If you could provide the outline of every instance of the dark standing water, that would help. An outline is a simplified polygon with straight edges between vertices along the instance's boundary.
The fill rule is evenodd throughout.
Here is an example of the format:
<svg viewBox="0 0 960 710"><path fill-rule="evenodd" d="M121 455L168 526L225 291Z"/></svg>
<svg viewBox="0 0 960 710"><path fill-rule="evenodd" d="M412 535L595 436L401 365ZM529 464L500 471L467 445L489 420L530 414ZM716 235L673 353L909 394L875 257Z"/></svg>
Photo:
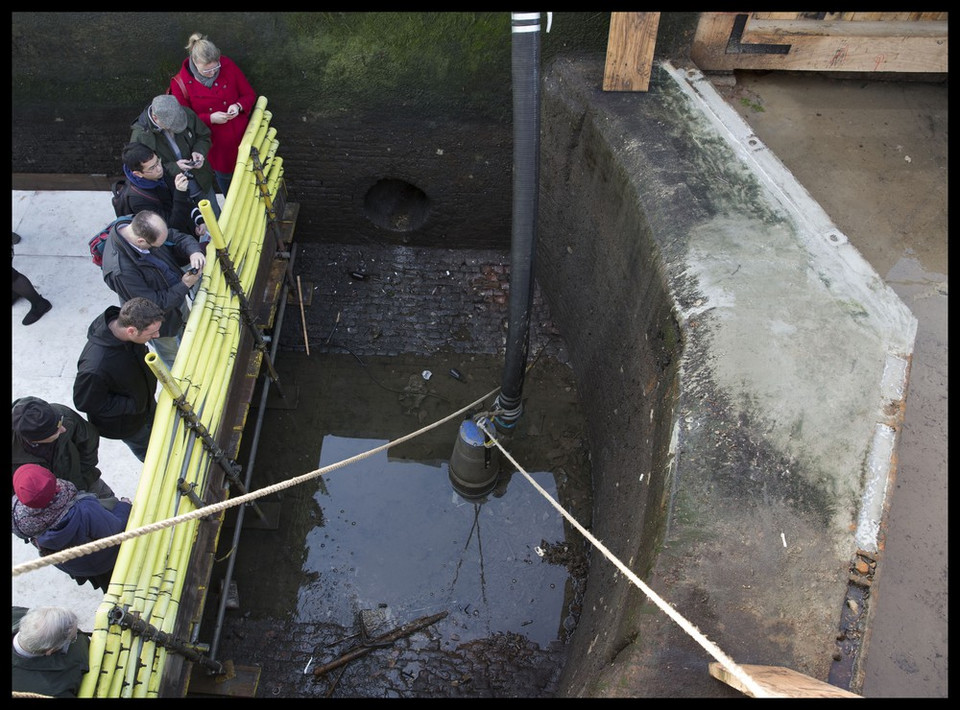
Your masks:
<svg viewBox="0 0 960 710"><path fill-rule="evenodd" d="M257 697L550 697L564 662L566 636L575 627L587 568L585 543L541 494L503 457L498 487L480 503L462 498L448 479L448 463L462 416L401 444L264 499L264 509L278 508L279 528L271 530L249 525L256 518L248 509L234 565L240 608L226 612L217 658L262 667ZM277 364L286 400L271 396L256 458L252 491L333 464L414 432L456 411L494 389L500 383L502 359L490 356L368 357L283 353ZM524 384L524 413L505 447L531 477L584 525L589 526L589 463L583 422L570 368L543 357L530 369ZM443 611L447 615L425 629L372 650L315 680L313 669L404 625ZM212 634L216 594L207 603L204 632ZM233 541L229 527L221 534L219 560ZM463 382L447 375L451 367L464 374Z"/></svg>
<svg viewBox="0 0 960 710"><path fill-rule="evenodd" d="M319 491L313 495L323 523L308 534L297 612L300 621L332 621L349 627L362 610L380 609L391 626L446 610L451 614L436 626L445 647L497 633L520 631L530 640L544 647L558 639L568 570L545 562L536 552L542 540L563 541L564 533L561 517L526 480L514 482L504 494L481 503L468 502L453 490L447 476L447 463L436 466L400 460L388 461L388 450L325 475ZM385 444L386 440L365 440L326 436L318 467L326 466ZM551 473L536 473L532 478L555 497L555 487Z"/></svg>

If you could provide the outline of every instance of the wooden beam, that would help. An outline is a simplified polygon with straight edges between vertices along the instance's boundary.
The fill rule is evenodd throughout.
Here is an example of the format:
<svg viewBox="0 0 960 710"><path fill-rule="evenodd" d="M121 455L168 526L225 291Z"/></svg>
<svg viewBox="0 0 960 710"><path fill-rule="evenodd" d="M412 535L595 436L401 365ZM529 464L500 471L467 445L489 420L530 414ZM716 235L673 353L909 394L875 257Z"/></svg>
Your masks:
<svg viewBox="0 0 960 710"><path fill-rule="evenodd" d="M792 698L858 698L863 697L856 694L785 667L758 665L741 665L742 670L762 688L774 696ZM751 691L735 676L718 662L710 662L709 667L710 675L750 697L755 697Z"/></svg>
<svg viewBox="0 0 960 710"><path fill-rule="evenodd" d="M238 666L228 660L223 663L227 672L219 676L211 676L203 669L196 665L191 669L188 691L188 696L218 696L248 698L255 698L261 672L260 666Z"/></svg>
<svg viewBox="0 0 960 710"><path fill-rule="evenodd" d="M783 57L781 69L792 69L801 66L806 69L825 71L854 71L947 72L947 24L940 22L905 22L873 21L843 22L806 20L787 22L748 20L742 38L742 42L790 44L789 56Z"/></svg>
<svg viewBox="0 0 960 710"><path fill-rule="evenodd" d="M607 50L603 84L603 91L647 91L649 84L660 16L660 12L612 12L609 29Z"/></svg>
<svg viewBox="0 0 960 710"><path fill-rule="evenodd" d="M768 42L801 41L809 37L815 38L828 37L839 39L851 38L884 40L910 38L948 38L947 27L945 22L907 21L902 22L884 21L855 21L809 20L769 20L750 17L746 23L741 42Z"/></svg>
<svg viewBox="0 0 960 710"><path fill-rule="evenodd" d="M691 52L691 59L703 70L732 70L737 69L866 72L947 72L948 38L946 21L861 20L857 21L802 19L758 19L751 13L701 13Z"/></svg>

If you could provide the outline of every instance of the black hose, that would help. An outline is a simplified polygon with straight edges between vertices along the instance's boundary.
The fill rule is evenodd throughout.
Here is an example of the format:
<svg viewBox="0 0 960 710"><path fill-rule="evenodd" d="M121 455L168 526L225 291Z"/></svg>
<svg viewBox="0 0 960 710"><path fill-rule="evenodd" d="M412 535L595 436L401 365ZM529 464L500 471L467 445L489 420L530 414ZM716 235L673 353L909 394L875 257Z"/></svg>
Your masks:
<svg viewBox="0 0 960 710"><path fill-rule="evenodd" d="M514 165L509 317L505 362L500 393L497 398L500 408L509 413L504 417L498 417L497 422L509 428L520 414L524 376L529 344L529 325L534 286L533 278L539 179L539 108L540 13L512 13L512 54Z"/></svg>

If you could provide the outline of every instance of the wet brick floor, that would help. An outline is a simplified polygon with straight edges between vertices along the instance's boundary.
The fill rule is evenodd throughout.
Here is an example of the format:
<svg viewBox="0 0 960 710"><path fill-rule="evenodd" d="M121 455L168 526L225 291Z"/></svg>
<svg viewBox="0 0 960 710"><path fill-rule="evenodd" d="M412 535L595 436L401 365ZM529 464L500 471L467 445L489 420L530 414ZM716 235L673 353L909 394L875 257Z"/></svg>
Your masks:
<svg viewBox="0 0 960 710"><path fill-rule="evenodd" d="M350 352L355 357L429 355L441 353L504 355L509 311L510 254L491 250L468 251L371 245L298 244L294 272L301 277L311 354ZM518 633L508 632L458 644L456 639L441 639L431 627L372 651L316 679L314 669L358 647L357 628L256 617L245 612L241 609L226 613L221 631L219 658L261 668L257 698L353 697L358 698L552 697L566 657L566 645L558 640L545 649ZM563 342L551 323L547 307L535 287L532 301L528 365L540 356L563 365L567 362ZM282 367L283 351L305 351L303 326L297 301L288 301L278 358ZM586 577L586 560L581 556L569 566L580 589ZM381 635L385 629L370 629L370 635Z"/></svg>

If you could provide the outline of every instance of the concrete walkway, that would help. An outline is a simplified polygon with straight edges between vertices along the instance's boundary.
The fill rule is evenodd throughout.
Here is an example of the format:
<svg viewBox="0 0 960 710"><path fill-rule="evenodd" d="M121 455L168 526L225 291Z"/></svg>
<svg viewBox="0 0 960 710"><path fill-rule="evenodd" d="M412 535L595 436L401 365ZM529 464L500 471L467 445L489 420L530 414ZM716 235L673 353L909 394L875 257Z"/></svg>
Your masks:
<svg viewBox="0 0 960 710"><path fill-rule="evenodd" d="M26 327L20 323L30 306L23 298L12 307L12 399L30 395L74 408L72 392L77 363L90 323L109 306L118 304L117 297L102 280L99 268L91 262L86 239L114 218L109 192L40 192L12 191L13 231L21 235L21 242L14 246L13 266L30 279L37 291L54 305L39 321ZM75 610L81 618L81 629L92 630L94 616L103 594L88 584L79 586L64 573L51 566L13 578L13 604L27 606L46 604L67 606ZM134 498L142 466L123 442L100 438L100 467L103 478L119 496ZM38 555L33 547L12 536L13 564L17 565L35 559Z"/></svg>

